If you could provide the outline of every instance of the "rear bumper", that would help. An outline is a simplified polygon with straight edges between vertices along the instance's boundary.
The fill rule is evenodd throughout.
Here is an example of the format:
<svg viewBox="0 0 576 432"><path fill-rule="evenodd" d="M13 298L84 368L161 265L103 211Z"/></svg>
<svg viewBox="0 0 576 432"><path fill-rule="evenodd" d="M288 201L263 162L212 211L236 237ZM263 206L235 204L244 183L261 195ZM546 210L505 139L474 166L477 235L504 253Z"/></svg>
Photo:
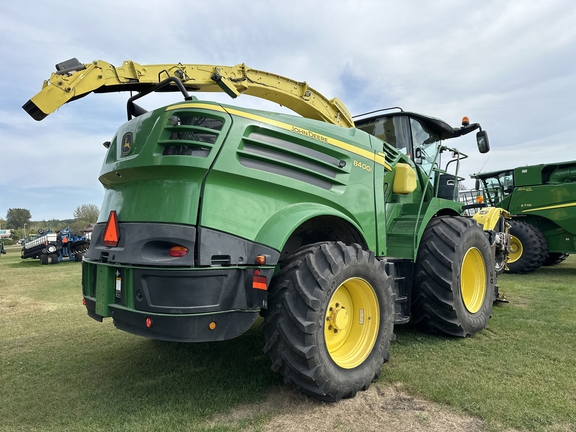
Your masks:
<svg viewBox="0 0 576 432"><path fill-rule="evenodd" d="M117 306L110 306L110 314L114 321L114 325L120 330L133 334L154 339L177 342L206 342L227 340L235 337L243 333L250 328L259 315L258 311L235 311L202 315L169 315L153 314L131 310ZM88 315L101 322L102 317L96 313L96 304L95 299L85 298Z"/></svg>
<svg viewBox="0 0 576 432"><path fill-rule="evenodd" d="M265 246L228 234L206 228L174 224L120 222L119 227L119 240L117 246L107 247L103 241L105 224L98 224L93 232L89 251L85 255L82 268L83 293L89 315L99 321L107 317L112 317L117 328L132 333L156 339L187 342L200 342L230 339L241 334L251 326L261 310L267 307L267 286L271 279L279 257L279 252ZM190 253L173 258L168 251L175 245L186 247ZM255 265L257 255L266 255L266 266Z"/></svg>
<svg viewBox="0 0 576 432"><path fill-rule="evenodd" d="M269 282L274 272L274 267L212 267L197 269L137 268L98 262L85 259L83 263L83 293L88 315L99 321L107 317L112 317L117 328L135 334L156 339L183 342L204 342L230 339L243 333L253 324L262 309L267 307L267 290L252 287L255 270Z"/></svg>

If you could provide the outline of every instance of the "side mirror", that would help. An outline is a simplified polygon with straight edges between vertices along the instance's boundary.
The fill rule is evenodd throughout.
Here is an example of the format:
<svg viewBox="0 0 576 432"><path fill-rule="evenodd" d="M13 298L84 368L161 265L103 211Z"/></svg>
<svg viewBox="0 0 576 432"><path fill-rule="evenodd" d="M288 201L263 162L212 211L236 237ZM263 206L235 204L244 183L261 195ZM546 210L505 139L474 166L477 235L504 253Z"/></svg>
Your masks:
<svg viewBox="0 0 576 432"><path fill-rule="evenodd" d="M478 191L480 190L480 183L479 179L476 179L475 184L475 190Z"/></svg>
<svg viewBox="0 0 576 432"><path fill-rule="evenodd" d="M490 148L490 146L488 136L486 131L482 130L478 132L477 133L476 135L477 145L480 153L485 153L489 152Z"/></svg>

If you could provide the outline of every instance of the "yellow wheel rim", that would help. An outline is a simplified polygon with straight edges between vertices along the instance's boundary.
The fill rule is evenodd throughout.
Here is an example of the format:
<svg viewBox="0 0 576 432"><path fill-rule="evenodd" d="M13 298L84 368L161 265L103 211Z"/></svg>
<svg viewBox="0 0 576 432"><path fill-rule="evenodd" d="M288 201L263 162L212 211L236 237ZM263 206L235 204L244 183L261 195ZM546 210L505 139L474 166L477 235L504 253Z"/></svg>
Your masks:
<svg viewBox="0 0 576 432"><path fill-rule="evenodd" d="M339 366L345 369L351 369L360 365L369 355L373 349L378 335L380 320L379 303L373 287L366 281L360 278L352 278L347 280L336 289L329 302L325 317L324 336L327 349L333 361Z"/></svg>
<svg viewBox="0 0 576 432"><path fill-rule="evenodd" d="M512 263L518 261L522 255L523 253L523 247L521 241L516 237L512 235L510 235L510 252L509 256L508 263Z"/></svg>
<svg viewBox="0 0 576 432"><path fill-rule="evenodd" d="M464 305L470 313L476 313L481 309L486 295L486 267L484 259L481 252L476 248L470 248L467 252L462 263L461 282L461 292Z"/></svg>

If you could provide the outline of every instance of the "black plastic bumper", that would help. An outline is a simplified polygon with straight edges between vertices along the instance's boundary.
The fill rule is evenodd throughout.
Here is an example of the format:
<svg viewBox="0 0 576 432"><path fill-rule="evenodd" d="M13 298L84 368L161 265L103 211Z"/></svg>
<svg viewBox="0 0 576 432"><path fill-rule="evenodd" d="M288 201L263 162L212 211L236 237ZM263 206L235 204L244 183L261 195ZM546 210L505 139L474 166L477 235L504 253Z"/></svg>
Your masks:
<svg viewBox="0 0 576 432"><path fill-rule="evenodd" d="M122 307L111 306L111 316L114 321L114 325L119 329L137 335L154 339L177 342L206 342L227 340L240 335L250 328L259 315L259 311L235 311L202 315L161 315L129 310ZM102 321L102 317L95 313L95 301L89 298L85 298L88 315L98 321Z"/></svg>

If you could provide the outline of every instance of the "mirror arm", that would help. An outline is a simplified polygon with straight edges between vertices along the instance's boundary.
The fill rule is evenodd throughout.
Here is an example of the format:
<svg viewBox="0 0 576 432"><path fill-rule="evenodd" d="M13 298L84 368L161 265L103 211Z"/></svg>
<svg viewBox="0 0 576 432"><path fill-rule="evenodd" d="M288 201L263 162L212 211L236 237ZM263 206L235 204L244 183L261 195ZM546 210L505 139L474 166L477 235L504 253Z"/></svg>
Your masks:
<svg viewBox="0 0 576 432"><path fill-rule="evenodd" d="M479 129L482 131L481 125L478 123L474 123L466 126L462 126L461 128L454 129L454 137L457 137L462 136L474 131L474 130Z"/></svg>

